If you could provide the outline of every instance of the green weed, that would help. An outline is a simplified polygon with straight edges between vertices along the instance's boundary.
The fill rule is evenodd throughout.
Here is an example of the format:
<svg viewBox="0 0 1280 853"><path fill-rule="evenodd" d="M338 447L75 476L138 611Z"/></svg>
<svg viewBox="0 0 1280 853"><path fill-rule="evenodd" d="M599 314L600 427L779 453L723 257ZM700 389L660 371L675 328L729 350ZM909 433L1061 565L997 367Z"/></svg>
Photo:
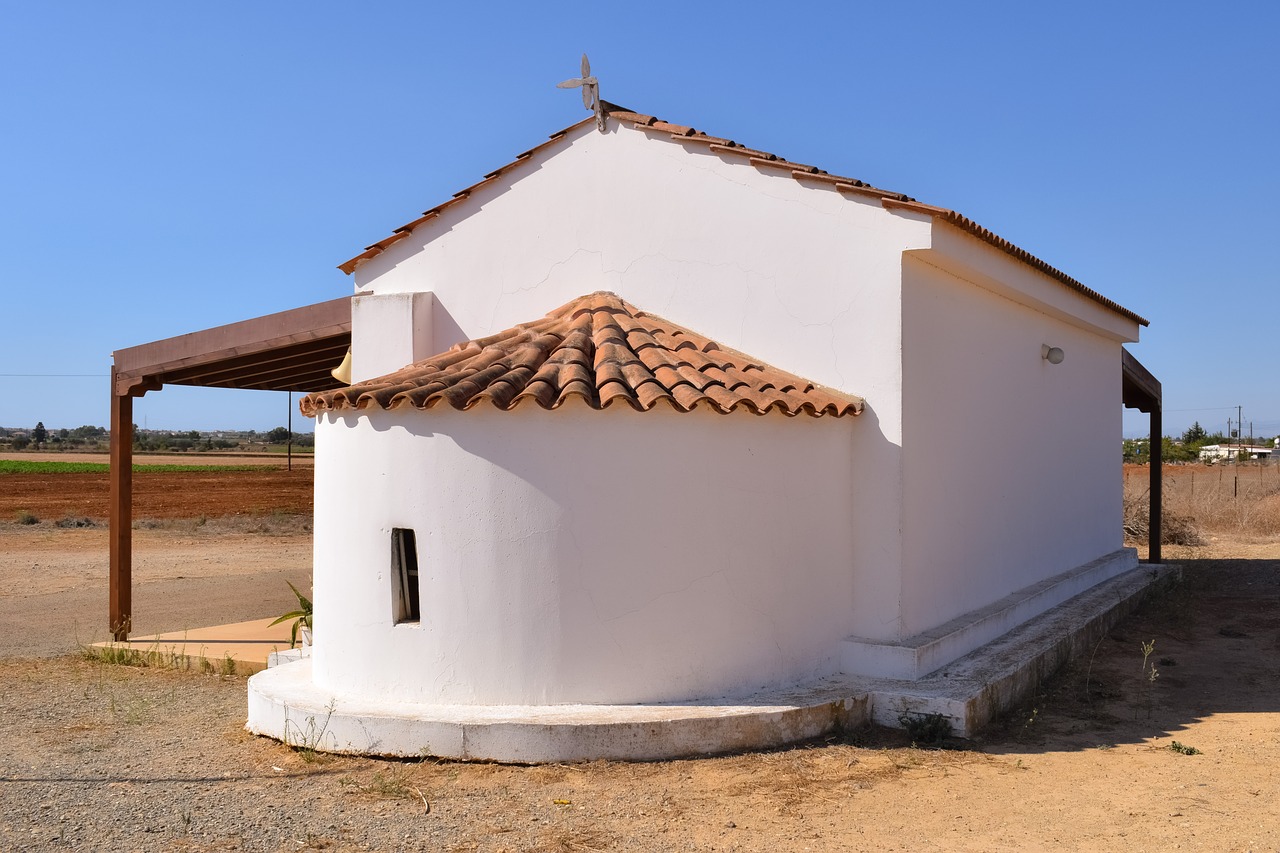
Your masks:
<svg viewBox="0 0 1280 853"><path fill-rule="evenodd" d="M1159 671L1151 658L1154 652L1155 644L1155 639L1140 643L1142 654L1142 663L1140 671L1145 685L1143 696L1143 702L1145 706L1147 718L1151 719L1155 700L1155 683L1159 676Z"/></svg>
<svg viewBox="0 0 1280 853"><path fill-rule="evenodd" d="M898 719L899 723L907 732L915 745L933 746L943 744L952 735L952 727L949 719L940 713L932 713L926 714L903 712Z"/></svg>
<svg viewBox="0 0 1280 853"><path fill-rule="evenodd" d="M409 766L404 764L396 764L386 770L375 771L368 782L362 782L352 777L344 777L339 780L339 784L361 793L383 798L398 799L407 799L422 796L419 790L411 784L412 774Z"/></svg>
<svg viewBox="0 0 1280 853"><path fill-rule="evenodd" d="M315 715L306 716L304 725L300 726L288 718L286 709L286 717L284 721L284 742L298 753L302 759L308 763L318 761L323 757L320 751L323 747L329 723L336 707L336 700L331 700L326 709L326 715L322 721L318 721Z"/></svg>
<svg viewBox="0 0 1280 853"><path fill-rule="evenodd" d="M81 655L91 661L106 664L144 668L166 669L178 671L190 671L193 666L193 659L185 654L185 650L170 646L163 648L157 642L145 648L111 642L103 646L81 646Z"/></svg>

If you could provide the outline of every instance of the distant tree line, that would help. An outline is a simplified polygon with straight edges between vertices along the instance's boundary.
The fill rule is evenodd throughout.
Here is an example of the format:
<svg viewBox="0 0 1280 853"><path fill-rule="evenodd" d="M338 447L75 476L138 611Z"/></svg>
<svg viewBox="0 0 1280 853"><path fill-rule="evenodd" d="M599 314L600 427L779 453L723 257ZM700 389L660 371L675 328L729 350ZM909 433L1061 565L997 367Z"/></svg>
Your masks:
<svg viewBox="0 0 1280 853"><path fill-rule="evenodd" d="M134 446L136 450L146 451L205 452L217 450L255 450L287 444L291 432L285 427L277 427L265 433L249 430L237 437L217 437L212 433L204 433L194 430L184 432L140 430L135 424L134 433ZM294 447L314 447L314 435L294 432L293 437Z"/></svg>
<svg viewBox="0 0 1280 853"><path fill-rule="evenodd" d="M229 450L239 447L239 441L230 439L216 438L211 435L203 435L196 430L184 432L140 430L135 423L133 433L133 448L138 451L173 451L177 452L198 451Z"/></svg>
<svg viewBox="0 0 1280 853"><path fill-rule="evenodd" d="M1229 437L1220 432L1208 433L1197 421L1178 437L1162 436L1162 454L1164 462L1182 462L1198 460L1200 448L1212 445L1226 445L1238 442L1239 438ZM1150 439L1141 439L1125 439L1123 443L1123 457L1125 462L1144 463L1150 460ZM1271 439L1259 438L1254 441L1269 443Z"/></svg>
<svg viewBox="0 0 1280 853"><path fill-rule="evenodd" d="M290 432L286 427L277 427L263 434L255 431L220 431L203 433L197 430L182 431L141 429L135 423L133 433L133 446L136 451L180 452L204 452L222 450L259 450L288 444ZM100 426L85 425L72 429L48 430L41 420L31 429L13 428L0 428L0 447L12 450L106 450L109 445L109 430ZM314 434L294 432L292 436L294 448L314 448Z"/></svg>
<svg viewBox="0 0 1280 853"><path fill-rule="evenodd" d="M5 428L0 428L0 439L7 439L9 447L14 450L24 450L30 448L39 450L48 449L60 450L67 449L96 449L107 440L108 432L104 427L85 425L69 430L64 428L56 431L48 430L41 421L34 427L27 431Z"/></svg>

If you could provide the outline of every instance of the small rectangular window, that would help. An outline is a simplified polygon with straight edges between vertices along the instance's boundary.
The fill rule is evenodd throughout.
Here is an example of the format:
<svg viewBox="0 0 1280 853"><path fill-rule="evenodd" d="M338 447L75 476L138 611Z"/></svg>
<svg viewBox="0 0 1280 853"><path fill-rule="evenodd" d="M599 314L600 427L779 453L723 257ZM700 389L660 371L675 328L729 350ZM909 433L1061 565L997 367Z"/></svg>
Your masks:
<svg viewBox="0 0 1280 853"><path fill-rule="evenodd" d="M393 527L392 534L392 575L395 619L396 623L420 621L419 576L415 530Z"/></svg>

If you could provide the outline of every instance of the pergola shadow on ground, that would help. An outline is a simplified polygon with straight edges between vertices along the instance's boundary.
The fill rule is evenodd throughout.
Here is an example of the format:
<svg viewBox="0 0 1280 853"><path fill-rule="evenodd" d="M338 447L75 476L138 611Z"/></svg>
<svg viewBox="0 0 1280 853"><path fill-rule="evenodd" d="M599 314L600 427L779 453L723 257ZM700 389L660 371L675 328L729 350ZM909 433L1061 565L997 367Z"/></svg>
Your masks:
<svg viewBox="0 0 1280 853"><path fill-rule="evenodd" d="M109 628L115 641L127 641L132 622L132 500L133 400L168 384L256 390L315 392L344 386L330 372L339 365L351 345L351 298L345 297L114 351L111 378L109 550Z"/></svg>

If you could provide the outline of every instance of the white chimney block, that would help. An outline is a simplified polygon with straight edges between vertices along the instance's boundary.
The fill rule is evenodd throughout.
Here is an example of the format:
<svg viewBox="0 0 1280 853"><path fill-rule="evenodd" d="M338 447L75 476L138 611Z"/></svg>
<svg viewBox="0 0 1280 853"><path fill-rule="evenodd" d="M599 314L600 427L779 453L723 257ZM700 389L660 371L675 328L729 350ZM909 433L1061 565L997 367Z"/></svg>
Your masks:
<svg viewBox="0 0 1280 853"><path fill-rule="evenodd" d="M431 331L434 296L431 292L356 295L352 302L352 384L385 375L434 354Z"/></svg>

